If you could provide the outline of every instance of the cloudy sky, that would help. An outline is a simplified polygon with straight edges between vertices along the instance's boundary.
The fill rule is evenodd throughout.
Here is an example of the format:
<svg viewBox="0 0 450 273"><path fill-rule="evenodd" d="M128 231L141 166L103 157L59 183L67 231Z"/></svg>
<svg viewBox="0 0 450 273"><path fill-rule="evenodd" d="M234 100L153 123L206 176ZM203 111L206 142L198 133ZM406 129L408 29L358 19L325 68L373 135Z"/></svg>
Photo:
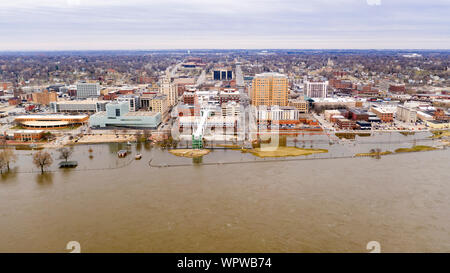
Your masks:
<svg viewBox="0 0 450 273"><path fill-rule="evenodd" d="M158 49L211 48L367 48L450 49L450 0L219 0L33 0L0 0L0 50L59 50L82 49Z"/></svg>

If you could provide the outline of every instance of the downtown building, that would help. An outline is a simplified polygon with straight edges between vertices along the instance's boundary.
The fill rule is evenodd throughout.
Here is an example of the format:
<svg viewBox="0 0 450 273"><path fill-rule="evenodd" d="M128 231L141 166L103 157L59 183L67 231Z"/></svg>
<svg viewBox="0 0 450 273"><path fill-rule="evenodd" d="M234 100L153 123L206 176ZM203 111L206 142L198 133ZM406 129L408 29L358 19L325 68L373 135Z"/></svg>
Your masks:
<svg viewBox="0 0 450 273"><path fill-rule="evenodd" d="M313 98L326 98L327 96L328 81L310 81L308 80L304 82L304 93L306 97Z"/></svg>
<svg viewBox="0 0 450 273"><path fill-rule="evenodd" d="M160 93L161 93L167 96L168 103L169 107L171 107L177 104L178 100L178 91L176 85L171 82L171 78L166 76L162 80L160 88Z"/></svg>
<svg viewBox="0 0 450 273"><path fill-rule="evenodd" d="M212 74L212 76L214 80L232 80L233 78L233 73L231 67L227 68L221 68L213 69Z"/></svg>
<svg viewBox="0 0 450 273"><path fill-rule="evenodd" d="M78 83L77 86L76 97L79 98L86 98L99 97L100 95L100 85L97 83Z"/></svg>
<svg viewBox="0 0 450 273"><path fill-rule="evenodd" d="M106 105L110 101L100 101L96 99L87 99L85 100L81 100L50 102L50 108L51 112L56 113L86 113L90 114L106 110Z"/></svg>
<svg viewBox="0 0 450 273"><path fill-rule="evenodd" d="M263 105L268 106L276 105L281 106L288 106L288 96L289 92L288 85L288 79L286 75L278 73L263 73L261 74L257 74L253 79L252 85L251 100L252 105L257 106Z"/></svg>
<svg viewBox="0 0 450 273"><path fill-rule="evenodd" d="M97 128L113 127L130 128L141 128L156 129L161 122L161 113L146 111L129 112L129 103L125 101L119 102L115 101L106 105L106 111L99 112L95 114L90 116L89 121L90 127Z"/></svg>

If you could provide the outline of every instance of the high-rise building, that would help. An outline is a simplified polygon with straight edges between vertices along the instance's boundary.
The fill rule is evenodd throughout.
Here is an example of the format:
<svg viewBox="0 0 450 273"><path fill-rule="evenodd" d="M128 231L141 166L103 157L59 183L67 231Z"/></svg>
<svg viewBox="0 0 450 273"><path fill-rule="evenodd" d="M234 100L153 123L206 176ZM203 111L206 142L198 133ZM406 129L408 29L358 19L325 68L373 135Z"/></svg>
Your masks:
<svg viewBox="0 0 450 273"><path fill-rule="evenodd" d="M77 98L83 98L96 97L100 96L100 85L97 83L78 83L77 86Z"/></svg>
<svg viewBox="0 0 450 273"><path fill-rule="evenodd" d="M177 89L175 84L171 83L171 81L170 77L165 76L162 80L160 93L161 93L167 96L168 104L170 106L174 106L177 102L178 98L178 94Z"/></svg>
<svg viewBox="0 0 450 273"><path fill-rule="evenodd" d="M255 75L252 85L252 90L251 94L252 104L256 106L262 105L273 106L271 105L288 106L288 80L287 76L279 73L264 73Z"/></svg>
<svg viewBox="0 0 450 273"><path fill-rule="evenodd" d="M327 95L328 81L305 81L304 86L304 93L307 97L312 98L323 98L327 97Z"/></svg>
<svg viewBox="0 0 450 273"><path fill-rule="evenodd" d="M231 68L220 68L216 69L213 69L212 74L214 80L232 80L233 78L233 73Z"/></svg>

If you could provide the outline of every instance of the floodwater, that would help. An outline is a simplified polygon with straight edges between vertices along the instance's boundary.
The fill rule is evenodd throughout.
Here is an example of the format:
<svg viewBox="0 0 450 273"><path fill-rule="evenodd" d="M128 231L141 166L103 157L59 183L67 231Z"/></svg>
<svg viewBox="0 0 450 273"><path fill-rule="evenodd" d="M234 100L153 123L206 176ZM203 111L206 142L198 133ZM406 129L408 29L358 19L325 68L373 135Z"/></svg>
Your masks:
<svg viewBox="0 0 450 273"><path fill-rule="evenodd" d="M134 155L136 148L143 154L142 160L134 160L133 156L118 159L115 152L127 146L118 144L76 145L72 159L80 163L75 170L59 171L56 167L57 159L47 174L40 175L31 162L31 151L17 151L19 159L13 172L1 177L0 188L0 252L69 252L65 248L68 241L79 241L82 252L367 252L366 245L369 241L379 241L382 252L450 252L450 149L427 152L391 155L380 158L346 158L290 161L273 161L254 158L251 154L242 154L238 151L215 150L203 158L203 162L242 161L234 164L200 165L191 159L175 157L168 152L142 145L132 147ZM343 144L312 144L314 148L328 147L333 155L340 156L379 147L376 137ZM411 137L395 136L395 140L404 138L409 141L380 147L384 150L411 146ZM149 167L150 159L157 165L187 163L192 165L172 167Z"/></svg>

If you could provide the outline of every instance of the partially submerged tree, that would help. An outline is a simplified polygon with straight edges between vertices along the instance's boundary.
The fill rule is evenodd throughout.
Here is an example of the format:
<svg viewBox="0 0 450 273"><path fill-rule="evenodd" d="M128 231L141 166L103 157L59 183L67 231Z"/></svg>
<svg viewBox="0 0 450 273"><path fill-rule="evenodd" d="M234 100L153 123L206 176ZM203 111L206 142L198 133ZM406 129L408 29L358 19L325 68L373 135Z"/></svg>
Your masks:
<svg viewBox="0 0 450 273"><path fill-rule="evenodd" d="M135 137L137 142L141 142L142 140L142 132L138 130L137 132L136 130Z"/></svg>
<svg viewBox="0 0 450 273"><path fill-rule="evenodd" d="M37 167L41 169L41 173L43 174L44 172L44 168L46 168L52 164L53 162L53 160L51 154L45 151L37 151L33 156L33 162Z"/></svg>
<svg viewBox="0 0 450 273"><path fill-rule="evenodd" d="M10 170L10 164L17 161L17 157L12 149L5 149L0 153L0 157L6 166L8 171Z"/></svg>
<svg viewBox="0 0 450 273"><path fill-rule="evenodd" d="M42 136L42 139L48 141L52 140L54 137L52 133L50 132L44 132Z"/></svg>
<svg viewBox="0 0 450 273"><path fill-rule="evenodd" d="M66 148L62 148L58 149L58 151L60 153L60 157L58 158L63 159L67 162L71 155L72 155L73 151L73 150Z"/></svg>
<svg viewBox="0 0 450 273"><path fill-rule="evenodd" d="M6 165L6 163L3 159L3 158L0 157L0 174L3 174L3 170Z"/></svg>

